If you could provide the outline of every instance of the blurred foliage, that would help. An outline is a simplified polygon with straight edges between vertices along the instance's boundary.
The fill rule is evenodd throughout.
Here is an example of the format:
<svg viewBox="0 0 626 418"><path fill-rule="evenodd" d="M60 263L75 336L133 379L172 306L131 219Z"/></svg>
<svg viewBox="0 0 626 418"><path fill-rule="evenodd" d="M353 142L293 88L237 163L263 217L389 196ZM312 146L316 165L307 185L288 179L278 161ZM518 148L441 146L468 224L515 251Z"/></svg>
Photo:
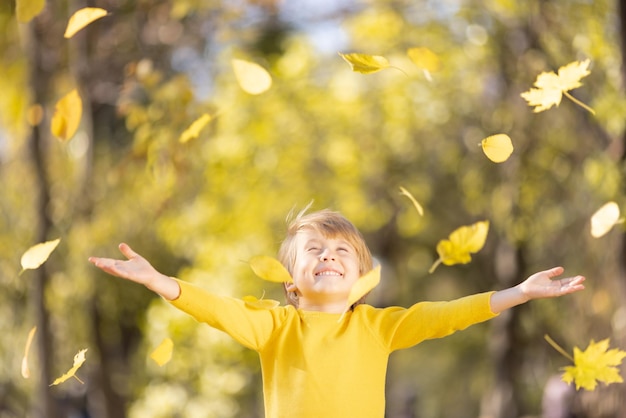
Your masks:
<svg viewBox="0 0 626 418"><path fill-rule="evenodd" d="M41 123L48 133L54 103L79 83L71 69L81 65L93 126L83 126L72 140L63 144L49 134L45 141L54 236L63 240L45 265L52 276L46 295L53 335L55 372L63 373L77 349L89 346L81 378L87 384L71 381L52 389L59 402L104 418L115 399L130 417L261 417L260 371L255 354L245 351L222 334L194 322L142 288L102 275L86 262L88 255L117 256L116 243L127 241L161 271L223 294L282 299L280 287L257 279L245 261L258 254L274 255L284 232L285 216L313 201L316 209L328 207L341 211L363 231L374 254L383 264L383 283L370 295L372 305L408 305L418 300L451 298L511 285L497 279L512 274L516 283L534 271L559 264L590 279L585 294L523 306L516 331L520 415L540 415L543 386L564 362L542 339L547 332L566 346L584 346L589 339L624 338L626 315L620 269L622 227L597 240L589 235L589 216L609 199L624 205L621 157L626 117L615 1L370 1L313 2L157 0L101 0L94 3L111 12L66 41L62 35L76 2L50 2L33 24L45 28L44 80L47 98ZM0 333L11 338L0 339L0 417L25 416L34 400L37 360L33 359L31 380L19 377L23 344L34 322L28 271L18 278L21 254L34 243L35 179L28 152L29 52L24 39L24 24L16 23L13 2L0 4L0 141ZM488 323L453 336L392 355L388 381L388 416L476 417L497 372L488 351L499 336ZM592 72L572 94L597 111L595 117L569 101L536 115L519 95L531 87L538 74L588 57ZM485 248L468 265L439 267L431 276L427 270L437 258L436 244L460 226L485 219L491 222ZM240 89L231 68L232 58L256 61L273 75L272 89L252 97ZM407 74L392 69L368 75L354 73L337 52L382 55ZM510 135L516 150L504 164L493 164L481 153L480 140L497 132ZM441 66L429 79L405 54L413 47L426 47L438 56ZM161 369L147 358L149 353L167 336L174 341L173 359ZM213 117L199 136L182 145L179 135L204 113ZM398 190L404 186L425 208L424 218ZM589 417L601 417L598 402L582 400ZM87 62L75 62L75 47L86 44ZM102 379L110 381L114 396L102 390Z"/></svg>

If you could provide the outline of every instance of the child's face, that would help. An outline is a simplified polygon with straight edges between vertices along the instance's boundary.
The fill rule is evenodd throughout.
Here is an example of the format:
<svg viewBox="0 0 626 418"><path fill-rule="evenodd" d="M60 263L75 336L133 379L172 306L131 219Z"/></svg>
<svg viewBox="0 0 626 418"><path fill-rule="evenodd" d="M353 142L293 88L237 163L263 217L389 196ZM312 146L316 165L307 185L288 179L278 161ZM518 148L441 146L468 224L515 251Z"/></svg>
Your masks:
<svg viewBox="0 0 626 418"><path fill-rule="evenodd" d="M354 247L341 237L327 238L315 229L305 229L298 232L295 240L296 250L296 255L293 272L294 286L292 290L297 292L299 299L299 307L305 309L316 309L328 304L337 304L343 307L347 301L352 286L359 278L359 261Z"/></svg>

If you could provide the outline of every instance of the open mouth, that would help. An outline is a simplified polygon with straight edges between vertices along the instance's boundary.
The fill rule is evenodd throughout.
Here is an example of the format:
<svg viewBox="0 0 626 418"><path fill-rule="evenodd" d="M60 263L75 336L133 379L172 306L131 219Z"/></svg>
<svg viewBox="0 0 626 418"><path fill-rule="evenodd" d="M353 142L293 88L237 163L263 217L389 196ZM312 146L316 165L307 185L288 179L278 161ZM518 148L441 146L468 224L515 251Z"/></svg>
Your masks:
<svg viewBox="0 0 626 418"><path fill-rule="evenodd" d="M325 270L317 272L315 274L316 277L323 277L321 276L328 277L341 277L344 275L343 274L337 271L331 270Z"/></svg>

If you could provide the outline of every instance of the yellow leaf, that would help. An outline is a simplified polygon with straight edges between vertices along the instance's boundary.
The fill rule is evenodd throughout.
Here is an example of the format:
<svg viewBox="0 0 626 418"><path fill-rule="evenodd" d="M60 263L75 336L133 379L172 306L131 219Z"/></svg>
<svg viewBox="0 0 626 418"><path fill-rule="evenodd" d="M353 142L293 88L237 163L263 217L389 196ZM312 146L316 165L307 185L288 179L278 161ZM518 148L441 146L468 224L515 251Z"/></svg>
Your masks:
<svg viewBox="0 0 626 418"><path fill-rule="evenodd" d="M59 100L56 104L51 123L51 132L58 138L66 141L72 138L78 129L82 115L82 101L76 89L74 89Z"/></svg>
<svg viewBox="0 0 626 418"><path fill-rule="evenodd" d="M338 53L351 67L354 72L358 72L364 74L374 73L390 67L388 60L384 57L380 56L356 53L347 53L349 54Z"/></svg>
<svg viewBox="0 0 626 418"><path fill-rule="evenodd" d="M610 340L606 339L597 343L592 340L586 350L582 351L576 347L574 349L574 366L568 366L561 369L565 371L562 376L562 380L568 384L574 382L577 389L583 388L590 391L595 390L598 381L607 384L624 382L617 368L626 356L626 352L616 349L608 350Z"/></svg>
<svg viewBox="0 0 626 418"><path fill-rule="evenodd" d="M249 295L243 297L244 302L248 305L254 308L259 309L272 309L280 305L280 302L270 299L258 299L253 296Z"/></svg>
<svg viewBox="0 0 626 418"><path fill-rule="evenodd" d="M169 338L165 338L160 344L160 345L153 350L149 357L154 361L160 366L163 366L171 360L173 349L173 341Z"/></svg>
<svg viewBox="0 0 626 418"><path fill-rule="evenodd" d="M64 36L66 38L71 38L79 31L94 21L108 14L108 12L101 8L89 7L85 7L75 12L70 18L68 22Z"/></svg>
<svg viewBox="0 0 626 418"><path fill-rule="evenodd" d="M27 341L25 346L24 355L22 360L21 369L21 373L24 378L30 378L30 370L28 364L28 357L31 345L35 335L37 327L35 325L30 331L28 335Z"/></svg>
<svg viewBox="0 0 626 418"><path fill-rule="evenodd" d="M269 90L272 84L272 79L270 75L263 67L256 63L239 59L233 59L231 62L235 76L241 88L246 92L253 95L257 95Z"/></svg>
<svg viewBox="0 0 626 418"><path fill-rule="evenodd" d="M408 197L413 204L417 211L420 216L424 216L424 212L423 208L418 201L414 198L410 192L403 187L400 187L400 193L403 195Z"/></svg>
<svg viewBox="0 0 626 418"><path fill-rule="evenodd" d="M468 226L462 226L451 233L448 239L439 241L437 248L438 258L428 272L432 273L441 262L446 265L463 264L468 264L471 260L471 253L475 253L481 250L486 241L489 225L489 221L481 221Z"/></svg>
<svg viewBox="0 0 626 418"><path fill-rule="evenodd" d="M521 96L527 101L529 106L535 106L534 111L535 113L543 111L559 105L563 95L595 115L593 110L583 103L579 101L569 94L568 91L579 87L583 84L579 81L584 77L590 74L588 67L591 61L587 60L580 62L575 61L559 68L558 73L550 72L542 72L536 79L534 86L537 88L532 88L528 91L521 93Z"/></svg>
<svg viewBox="0 0 626 418"><path fill-rule="evenodd" d="M57 385L64 382L72 377L76 378L79 382L83 383L75 374L85 361L86 359L85 352L86 354L87 349L83 349L78 352L74 357L73 367L69 371L58 378L49 386Z"/></svg>
<svg viewBox="0 0 626 418"><path fill-rule="evenodd" d="M428 81L432 81L432 77L431 74L440 70L440 60L437 54L436 54L428 48L424 47L416 47L407 49L407 55L416 66L422 69Z"/></svg>
<svg viewBox="0 0 626 418"><path fill-rule="evenodd" d="M185 143L192 139L197 138L202 130L212 119L211 115L205 113L193 122L181 135L179 139L179 143Z"/></svg>
<svg viewBox="0 0 626 418"><path fill-rule="evenodd" d="M35 245L31 247L22 255L21 260L22 271L29 269L36 269L44 263L48 259L50 255L55 249L60 242L60 238L54 240L41 243Z"/></svg>
<svg viewBox="0 0 626 418"><path fill-rule="evenodd" d="M620 217L620 209L617 203L611 201L605 204L592 215L591 220L591 234L595 239L603 236L611 230L613 226L621 222Z"/></svg>
<svg viewBox="0 0 626 418"><path fill-rule="evenodd" d="M45 6L45 0L16 0L16 17L18 22L23 23L28 23L42 11Z"/></svg>
<svg viewBox="0 0 626 418"><path fill-rule="evenodd" d="M380 283L381 266L378 265L359 278L353 285L349 294L345 309L339 320L340 322L344 314L349 310L351 306L365 296Z"/></svg>
<svg viewBox="0 0 626 418"><path fill-rule="evenodd" d="M249 264L256 275L265 280L280 283L290 283L294 281L287 269L276 259L268 256L264 256L256 256L250 259Z"/></svg>
<svg viewBox="0 0 626 418"><path fill-rule="evenodd" d="M499 163L506 161L512 153L514 149L510 137L505 134L497 134L488 137L482 140L481 145L484 153L492 162Z"/></svg>

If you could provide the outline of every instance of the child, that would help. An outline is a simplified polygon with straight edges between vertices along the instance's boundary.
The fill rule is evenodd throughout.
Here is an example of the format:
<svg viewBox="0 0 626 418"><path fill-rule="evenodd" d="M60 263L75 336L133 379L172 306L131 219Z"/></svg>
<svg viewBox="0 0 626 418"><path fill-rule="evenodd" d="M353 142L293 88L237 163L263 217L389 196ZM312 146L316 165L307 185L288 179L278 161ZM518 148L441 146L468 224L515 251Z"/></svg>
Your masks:
<svg viewBox="0 0 626 418"><path fill-rule="evenodd" d="M352 285L365 273L372 269L372 258L363 238L354 225L337 212L324 210L307 214L301 213L289 224L286 238L279 249L279 258L294 280L284 285L289 305L264 309L234 298L218 296L187 283L164 275L155 270L151 264L125 244L118 246L127 260L91 257L89 261L106 272L144 285L198 320L227 333L244 346L259 352L262 369L266 418L383 418L385 408L385 378L389 354L395 350L411 347L427 339L443 337L476 323L490 319L507 309L534 299L560 296L582 290L584 277L580 276L551 280L563 273L563 268L557 267L534 274L517 286L505 290L478 294L447 302L420 302L408 308L395 307L375 308L359 301L344 315Z"/></svg>

